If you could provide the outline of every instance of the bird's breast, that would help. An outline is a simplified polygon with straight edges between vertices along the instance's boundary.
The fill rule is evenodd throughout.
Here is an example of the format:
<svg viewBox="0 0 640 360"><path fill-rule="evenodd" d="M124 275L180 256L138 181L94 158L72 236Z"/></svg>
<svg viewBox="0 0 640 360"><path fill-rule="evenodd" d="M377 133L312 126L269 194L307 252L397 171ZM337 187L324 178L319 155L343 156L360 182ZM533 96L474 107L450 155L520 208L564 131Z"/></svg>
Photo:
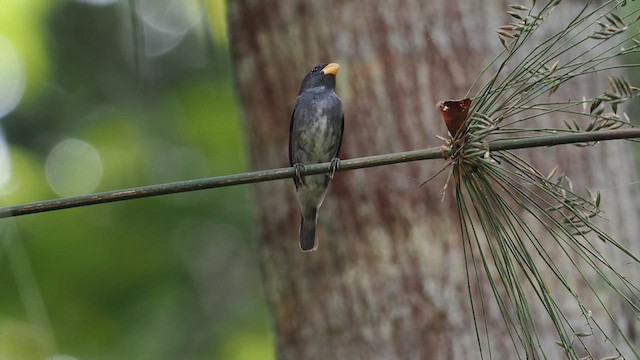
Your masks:
<svg viewBox="0 0 640 360"><path fill-rule="evenodd" d="M337 155L338 143L341 137L342 122L342 104L335 94L329 93L325 91L310 91L300 97L295 116L294 132L298 134L300 140L297 144L297 148L299 157L294 156L297 161L307 164L312 163L325 162L330 160Z"/></svg>
<svg viewBox="0 0 640 360"><path fill-rule="evenodd" d="M330 120L327 115L321 115L313 118L309 123L306 131L303 132L303 139L302 143L304 150L309 158L308 161L313 162L318 162L327 161L326 157L329 151L335 146L336 138L336 129L331 125Z"/></svg>

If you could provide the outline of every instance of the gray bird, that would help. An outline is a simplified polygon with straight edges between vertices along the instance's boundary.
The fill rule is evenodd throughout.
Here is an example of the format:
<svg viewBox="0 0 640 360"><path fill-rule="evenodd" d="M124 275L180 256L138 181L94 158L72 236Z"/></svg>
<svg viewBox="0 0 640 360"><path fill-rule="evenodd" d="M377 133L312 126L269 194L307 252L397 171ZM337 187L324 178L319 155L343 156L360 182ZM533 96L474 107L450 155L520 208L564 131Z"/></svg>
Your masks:
<svg viewBox="0 0 640 360"><path fill-rule="evenodd" d="M322 203L333 173L329 174L310 175L302 177L299 172L304 169L304 165L326 162L331 162L333 171L337 169L339 162L338 155L343 135L344 121L342 101L335 93L336 76L340 66L336 63L316 65L305 77L300 87L299 94L294 104L291 117L289 147L290 165L296 168L296 174L294 181L301 212L300 241L300 246L303 251L317 250L316 232L317 212Z"/></svg>

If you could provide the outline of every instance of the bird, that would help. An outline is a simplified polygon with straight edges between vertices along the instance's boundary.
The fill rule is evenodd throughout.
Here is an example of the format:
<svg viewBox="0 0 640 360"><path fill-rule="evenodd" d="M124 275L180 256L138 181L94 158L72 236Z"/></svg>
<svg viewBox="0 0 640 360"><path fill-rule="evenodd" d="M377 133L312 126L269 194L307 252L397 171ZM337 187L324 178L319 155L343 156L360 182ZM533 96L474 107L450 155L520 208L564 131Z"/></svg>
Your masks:
<svg viewBox="0 0 640 360"><path fill-rule="evenodd" d="M294 184L301 213L300 236L300 248L305 252L317 250L318 244L316 236L317 212L323 201L327 191L329 183L339 166L339 156L344 128L344 117L342 100L335 93L336 77L341 66L336 63L323 63L312 68L303 79L291 115L289 145L289 155L290 165L295 168ZM320 163L331 162L332 173L313 175L301 176L300 172L304 170L306 165Z"/></svg>

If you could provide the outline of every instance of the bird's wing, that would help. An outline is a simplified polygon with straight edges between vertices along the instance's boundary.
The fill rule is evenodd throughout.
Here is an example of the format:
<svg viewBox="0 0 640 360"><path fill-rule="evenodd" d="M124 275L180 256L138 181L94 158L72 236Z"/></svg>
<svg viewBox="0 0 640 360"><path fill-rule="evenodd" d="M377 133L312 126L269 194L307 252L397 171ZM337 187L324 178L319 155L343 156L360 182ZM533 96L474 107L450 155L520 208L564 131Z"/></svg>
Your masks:
<svg viewBox="0 0 640 360"><path fill-rule="evenodd" d="M342 113L341 116L341 128L337 146L337 151L336 149L335 157L339 157L340 150L343 136L344 132L344 113Z"/></svg>
<svg viewBox="0 0 640 360"><path fill-rule="evenodd" d="M289 142L289 160L290 166L293 166L294 162L293 156L294 148L293 142L294 140L292 136L293 132L294 123L295 115L295 111L298 103L298 99L296 99L293 108L291 115L290 121Z"/></svg>

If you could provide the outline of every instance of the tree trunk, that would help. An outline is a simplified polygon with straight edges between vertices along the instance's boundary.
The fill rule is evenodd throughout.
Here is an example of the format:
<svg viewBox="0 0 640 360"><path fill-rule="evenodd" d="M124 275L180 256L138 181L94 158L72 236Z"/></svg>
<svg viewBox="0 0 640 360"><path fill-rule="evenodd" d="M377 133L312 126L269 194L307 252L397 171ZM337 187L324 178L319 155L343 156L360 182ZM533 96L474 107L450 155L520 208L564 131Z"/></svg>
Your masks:
<svg viewBox="0 0 640 360"><path fill-rule="evenodd" d="M320 241L318 252L302 253L297 245L299 214L292 181L270 182L254 186L259 246L265 290L276 333L278 359L359 359L476 358L479 351L469 299L461 238L452 190L440 201L445 175L421 188L417 186L445 165L443 161L427 161L337 173L319 213L318 234ZM435 135L446 135L446 129L435 107L436 101L462 97L486 62L502 48L494 30L507 22L504 3L480 1L418 0L296 0L276 2L239 0L229 2L231 43L241 104L243 108L252 167L262 169L287 166L287 148L290 113L301 79L312 66L322 62L339 62L342 67L337 79L337 92L345 105L345 131L341 159L442 145ZM612 141L590 149L562 146L518 152L544 173L558 164L574 181L576 188L587 185L592 189L617 188L604 193L603 205L612 235L636 253L639 247L635 237L639 232L637 187L624 186L636 180L632 147L625 141ZM517 356L498 307L486 300L486 313L479 315L493 331L491 337L492 356L501 360ZM550 358L562 357L553 328L543 321L538 330ZM562 288L550 275L551 290ZM559 303L564 293L558 290Z"/></svg>

